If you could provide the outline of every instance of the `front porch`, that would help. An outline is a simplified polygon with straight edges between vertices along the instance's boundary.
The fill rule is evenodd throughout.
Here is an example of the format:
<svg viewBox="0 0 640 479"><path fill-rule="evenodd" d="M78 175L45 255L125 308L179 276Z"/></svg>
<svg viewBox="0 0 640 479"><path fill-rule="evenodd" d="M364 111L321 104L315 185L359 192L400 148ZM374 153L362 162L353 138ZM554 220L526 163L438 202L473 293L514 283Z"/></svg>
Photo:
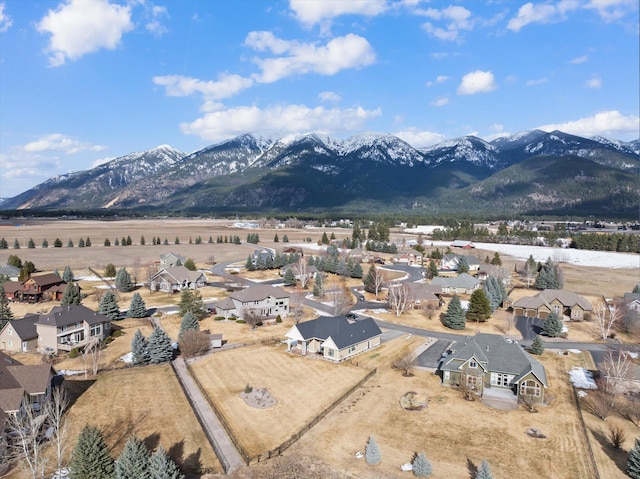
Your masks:
<svg viewBox="0 0 640 479"><path fill-rule="evenodd" d="M503 410L514 410L518 408L518 398L511 389L498 387L486 387L485 385L482 395L482 403L493 408Z"/></svg>

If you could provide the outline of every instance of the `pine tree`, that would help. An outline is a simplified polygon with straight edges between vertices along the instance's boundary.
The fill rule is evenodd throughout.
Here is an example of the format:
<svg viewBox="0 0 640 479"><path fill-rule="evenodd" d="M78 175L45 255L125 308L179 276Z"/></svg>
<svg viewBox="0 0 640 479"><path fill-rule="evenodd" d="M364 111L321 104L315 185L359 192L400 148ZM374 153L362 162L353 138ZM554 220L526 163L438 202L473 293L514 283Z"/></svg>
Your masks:
<svg viewBox="0 0 640 479"><path fill-rule="evenodd" d="M466 320L476 322L484 322L490 318L491 314L491 306L487 297L482 289L477 289L472 293L468 309L466 315Z"/></svg>
<svg viewBox="0 0 640 479"><path fill-rule="evenodd" d="M87 237L85 242L85 246L87 247L91 247L92 246L91 241L89 237Z"/></svg>
<svg viewBox="0 0 640 479"><path fill-rule="evenodd" d="M112 278L116 276L117 272L115 267L113 264L109 263L110 264L107 264L105 268L104 275L105 277Z"/></svg>
<svg viewBox="0 0 640 479"><path fill-rule="evenodd" d="M163 447L161 445L152 455L149 462L149 475L150 479L184 479L184 475L180 471L175 462L168 457Z"/></svg>
<svg viewBox="0 0 640 479"><path fill-rule="evenodd" d="M475 477L475 479L493 479L493 476L490 467L486 459L482 461L480 466L477 471Z"/></svg>
<svg viewBox="0 0 640 479"><path fill-rule="evenodd" d="M35 243L33 239L31 237L28 242L28 248L31 249L35 249Z"/></svg>
<svg viewBox="0 0 640 479"><path fill-rule="evenodd" d="M107 237L104 241L104 246L106 247L110 247L111 245L111 243L109 239Z"/></svg>
<svg viewBox="0 0 640 479"><path fill-rule="evenodd" d="M61 305L77 305L81 304L82 298L79 286L72 282L67 284L66 288L61 301Z"/></svg>
<svg viewBox="0 0 640 479"><path fill-rule="evenodd" d="M558 315L552 311L544 321L542 328L542 333L550 337L559 337L562 333L563 326L562 321Z"/></svg>
<svg viewBox="0 0 640 479"><path fill-rule="evenodd" d="M78 247L80 248L84 248L85 246L85 242L83 238L81 237L78 243Z"/></svg>
<svg viewBox="0 0 640 479"><path fill-rule="evenodd" d="M43 239L41 247L44 248L48 248L48 242L46 238L44 239Z"/></svg>
<svg viewBox="0 0 640 479"><path fill-rule="evenodd" d="M13 248L16 249L20 249L20 244L18 239L16 239L18 238L14 239L14 243Z"/></svg>
<svg viewBox="0 0 640 479"><path fill-rule="evenodd" d="M374 264L371 264L369 268L366 276L364 279L364 288L366 292L372 293L376 293L376 286L375 281L376 269Z"/></svg>
<svg viewBox="0 0 640 479"><path fill-rule="evenodd" d="M375 439L373 436L370 436L365 447L365 459L368 465L378 465L381 461L381 456L379 448Z"/></svg>
<svg viewBox="0 0 640 479"><path fill-rule="evenodd" d="M179 313L183 317L187 312L191 312L198 320L203 318L207 313L202 297L199 291L195 291L188 289L182 291L180 302L178 303Z"/></svg>
<svg viewBox="0 0 640 479"><path fill-rule="evenodd" d="M4 237L0 239L0 249L6 249L8 248L8 244L5 238Z"/></svg>
<svg viewBox="0 0 640 479"><path fill-rule="evenodd" d="M54 248L61 248L62 246L62 241L58 238L57 237L54 241Z"/></svg>
<svg viewBox="0 0 640 479"><path fill-rule="evenodd" d="M156 326L148 338L149 362L153 364L166 362L171 360L173 356L173 348L171 340L164 330Z"/></svg>
<svg viewBox="0 0 640 479"><path fill-rule="evenodd" d="M5 294L4 287L1 283L0 286L0 329L2 329L8 320L14 319L13 313L9 305L9 301Z"/></svg>
<svg viewBox="0 0 640 479"><path fill-rule="evenodd" d="M461 305L459 297L455 293L448 306L443 319L443 324L447 327L451 329L458 330L462 330L465 328L466 320L464 312Z"/></svg>
<svg viewBox="0 0 640 479"><path fill-rule="evenodd" d="M109 450L101 431L93 426L85 425L78 438L78 441L72 452L72 457L70 465L69 479L112 479L114 471L114 462L109 454Z"/></svg>
<svg viewBox="0 0 640 479"><path fill-rule="evenodd" d="M149 452L143 442L134 436L132 436L127 441L122 452L115 463L115 479L150 479L149 470L150 457Z"/></svg>
<svg viewBox="0 0 640 479"><path fill-rule="evenodd" d="M117 301L115 294L111 291L107 291L102 294L99 301L98 310L99 313L110 318L112 320L116 320L120 318L120 310L118 306Z"/></svg>
<svg viewBox="0 0 640 479"><path fill-rule="evenodd" d="M327 232L323 232L323 234L321 240L321 244L329 244L329 239L326 233Z"/></svg>
<svg viewBox="0 0 640 479"><path fill-rule="evenodd" d="M431 278L439 276L439 272L436 264L434 260L430 260L428 266L428 268L429 274Z"/></svg>
<svg viewBox="0 0 640 479"><path fill-rule="evenodd" d="M627 464L627 474L633 479L640 479L640 435L635 441L634 447L630 450Z"/></svg>
<svg viewBox="0 0 640 479"><path fill-rule="evenodd" d="M190 258L189 258L185 260L184 267L186 268L190 271L196 271L197 268L196 267L194 260Z"/></svg>
<svg viewBox="0 0 640 479"><path fill-rule="evenodd" d="M288 235L284 234L286 235L283 235L283 241L284 243L288 243L289 241Z"/></svg>
<svg viewBox="0 0 640 479"><path fill-rule="evenodd" d="M640 284L636 284L634 288L633 289L632 293L636 294L640 293Z"/></svg>
<svg viewBox="0 0 640 479"><path fill-rule="evenodd" d="M140 245L142 246L146 245L146 241L144 235L142 235L140 239Z"/></svg>
<svg viewBox="0 0 640 479"><path fill-rule="evenodd" d="M63 272L62 276L62 280L68 283L72 282L74 279L74 275L69 265L66 265Z"/></svg>
<svg viewBox="0 0 640 479"><path fill-rule="evenodd" d="M123 268L117 271L115 280L115 284L118 291L123 292L131 292L134 288L130 274Z"/></svg>
<svg viewBox="0 0 640 479"><path fill-rule="evenodd" d="M197 318L189 310L183 317L181 322L180 327L179 335L182 335L185 331L189 330L193 330L198 331L199 329L199 323Z"/></svg>
<svg viewBox="0 0 640 479"><path fill-rule="evenodd" d="M284 276L283 277L283 281L286 286L295 286L296 282L296 280L295 275L291 267L288 267L285 272Z"/></svg>
<svg viewBox="0 0 640 479"><path fill-rule="evenodd" d="M134 365L141 365L149 363L149 358L148 341L144 336L138 328L135 333L131 343L132 353L132 361Z"/></svg>
<svg viewBox="0 0 640 479"><path fill-rule="evenodd" d="M424 452L421 452L415 456L412 462L412 471L415 477L430 477L432 473L432 468L431 464L428 460Z"/></svg>
<svg viewBox="0 0 640 479"><path fill-rule="evenodd" d="M459 259L458 266L458 270L457 270L459 274L465 273L469 273L469 265L468 260L466 256L460 256Z"/></svg>
<svg viewBox="0 0 640 479"><path fill-rule="evenodd" d="M530 348L530 352L535 355L539 355L543 354L544 350L544 345L542 340L540 336L536 335L534 339Z"/></svg>
<svg viewBox="0 0 640 479"><path fill-rule="evenodd" d="M143 318L147 316L147 310L146 305L140 294L136 292L134 293L129 306L128 313L129 318Z"/></svg>
<svg viewBox="0 0 640 479"><path fill-rule="evenodd" d="M323 277L322 272L318 272L315 277L313 291L313 296L318 297L324 296Z"/></svg>
<svg viewBox="0 0 640 479"><path fill-rule="evenodd" d="M279 242L279 238L277 232L274 236L274 237L273 241L275 242Z"/></svg>
<svg viewBox="0 0 640 479"><path fill-rule="evenodd" d="M498 252L495 252L493 257L491 261L491 264L497 266L501 266L502 264L501 258Z"/></svg>
<svg viewBox="0 0 640 479"><path fill-rule="evenodd" d="M72 248L74 247L74 243L73 243L72 239L69 239L67 245L67 247Z"/></svg>

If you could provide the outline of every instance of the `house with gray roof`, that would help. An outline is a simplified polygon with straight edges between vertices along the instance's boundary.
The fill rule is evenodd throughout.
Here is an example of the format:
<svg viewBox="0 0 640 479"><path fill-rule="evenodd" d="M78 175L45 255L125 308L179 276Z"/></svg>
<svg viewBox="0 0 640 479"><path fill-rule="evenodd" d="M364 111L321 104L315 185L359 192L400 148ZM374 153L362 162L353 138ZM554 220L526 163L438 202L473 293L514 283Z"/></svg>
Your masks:
<svg viewBox="0 0 640 479"><path fill-rule="evenodd" d="M312 353L332 361L339 362L350 358L357 354L367 351L380 345L382 332L373 319L369 318L350 322L345 315L329 317L321 317L294 325L286 334L289 341L289 351L299 351L302 356Z"/></svg>
<svg viewBox="0 0 640 479"><path fill-rule="evenodd" d="M56 374L51 364L25 365L5 354L0 351L0 412L8 414L16 414L27 406L39 411L50 396L52 381Z"/></svg>
<svg viewBox="0 0 640 479"><path fill-rule="evenodd" d="M458 271L463 258L465 259L469 267L469 271L478 271L481 265L480 261L476 256L470 255L461 255L450 253L443 256L440 262L440 270L445 271Z"/></svg>
<svg viewBox="0 0 640 479"><path fill-rule="evenodd" d="M535 318L546 319L551 312L555 312L560 318L566 316L573 320L581 320L585 319L585 314L592 311L593 308L590 302L576 293L567 290L545 289L536 295L523 297L511 303L515 315Z"/></svg>
<svg viewBox="0 0 640 479"><path fill-rule="evenodd" d="M216 315L225 317L225 319L232 317L243 319L245 314L249 312L263 318L279 316L284 317L288 316L290 309L290 298L291 294L286 292L283 288L266 285L254 285L231 293L226 299L213 303Z"/></svg>
<svg viewBox="0 0 640 479"><path fill-rule="evenodd" d="M36 328L36 323L39 318L38 314L29 314L21 319L13 319L8 321L0 330L0 350L12 352L22 352L33 351L37 349L37 342L38 336Z"/></svg>
<svg viewBox="0 0 640 479"><path fill-rule="evenodd" d="M14 280L14 281L18 280L20 273L20 269L15 266L8 264L4 264L0 265L0 275L8 277L10 280Z"/></svg>
<svg viewBox="0 0 640 479"><path fill-rule="evenodd" d="M459 294L471 294L481 286L481 281L467 273L463 273L453 277L438 276L433 278L431 284L442 288L442 293Z"/></svg>
<svg viewBox="0 0 640 479"><path fill-rule="evenodd" d="M177 266L184 265L186 258L183 256L171 252L160 255L160 268L169 268Z"/></svg>
<svg viewBox="0 0 640 479"><path fill-rule="evenodd" d="M490 399L495 398L517 404L518 399L524 397L535 402L543 402L545 391L548 385L544 366L530 355L516 342L498 335L479 333L472 337L467 337L456 342L450 347L450 354L443 359L438 369L443 384L453 386L463 385L484 398Z"/></svg>
<svg viewBox="0 0 640 479"><path fill-rule="evenodd" d="M39 315L36 325L36 330L38 335L37 350L48 352L69 351L74 348L82 348L94 340L103 340L110 334L111 326L111 319L82 305L55 306L49 313Z"/></svg>
<svg viewBox="0 0 640 479"><path fill-rule="evenodd" d="M640 293L625 293L623 297L623 303L628 310L632 310L640 313Z"/></svg>
<svg viewBox="0 0 640 479"><path fill-rule="evenodd" d="M182 291L188 289L197 289L206 286L207 279L203 272L195 271L191 271L184 266L175 266L162 268L156 273L149 278L149 287L151 291L176 292Z"/></svg>

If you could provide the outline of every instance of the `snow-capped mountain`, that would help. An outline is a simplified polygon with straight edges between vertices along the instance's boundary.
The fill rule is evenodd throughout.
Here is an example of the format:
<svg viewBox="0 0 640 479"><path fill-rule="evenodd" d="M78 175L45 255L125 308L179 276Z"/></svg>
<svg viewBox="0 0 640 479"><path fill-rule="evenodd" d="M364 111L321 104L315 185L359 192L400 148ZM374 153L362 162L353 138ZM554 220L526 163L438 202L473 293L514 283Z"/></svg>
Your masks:
<svg viewBox="0 0 640 479"><path fill-rule="evenodd" d="M461 137L419 150L391 134L371 133L340 139L313 133L280 136L266 132L242 135L207 147L186 155L166 145L117 158L90 170L71 173L50 179L32 189L4 202L2 209L44 208L48 209L79 208L136 208L148 206L163 209L191 208L195 210L245 208L296 209L333 208L348 203L368 204L384 197L385 205L394 204L412 208L421 203L415 199L427 197L445 189L463 192L467 187L526 161L529 169L537 157L559 160L577 157L620 173L638 167L638 141L626 143L597 138L587 139L557 131L549 133L538 130L530 130L488 142L474 136ZM605 170L593 167L598 174ZM619 181L626 181L624 174Z"/></svg>

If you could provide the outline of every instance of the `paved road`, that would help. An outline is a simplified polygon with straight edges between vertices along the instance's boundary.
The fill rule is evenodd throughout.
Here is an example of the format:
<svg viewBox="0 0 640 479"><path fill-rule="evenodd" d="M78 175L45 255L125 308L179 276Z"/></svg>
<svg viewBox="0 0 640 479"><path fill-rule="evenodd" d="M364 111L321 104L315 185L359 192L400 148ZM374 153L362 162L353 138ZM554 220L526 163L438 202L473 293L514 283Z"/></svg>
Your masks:
<svg viewBox="0 0 640 479"><path fill-rule="evenodd" d="M231 441L225 430L199 388L187 370L184 360L180 357L173 361L174 369L185 389L193 409L199 420L213 448L227 473L229 473L246 465L239 453Z"/></svg>

